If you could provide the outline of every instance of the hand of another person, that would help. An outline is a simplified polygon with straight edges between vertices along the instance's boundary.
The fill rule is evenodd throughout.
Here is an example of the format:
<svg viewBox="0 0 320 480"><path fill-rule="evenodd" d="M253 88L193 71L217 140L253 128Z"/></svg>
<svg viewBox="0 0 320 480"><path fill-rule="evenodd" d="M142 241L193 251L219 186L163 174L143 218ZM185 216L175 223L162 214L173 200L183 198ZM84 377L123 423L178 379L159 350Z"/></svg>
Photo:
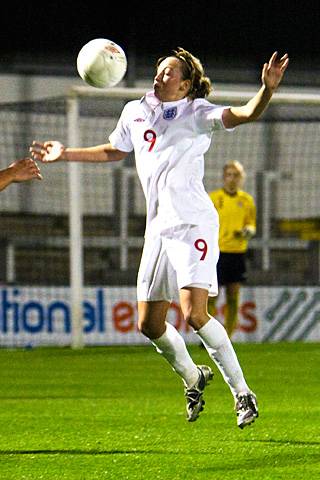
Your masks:
<svg viewBox="0 0 320 480"><path fill-rule="evenodd" d="M13 177L13 182L20 182L33 179L34 178L42 180L42 176L39 168L35 161L30 158L23 158L25 159L18 160L10 164L8 168L13 169L11 170Z"/></svg>
<svg viewBox="0 0 320 480"><path fill-rule="evenodd" d="M43 143L38 142L34 141L30 149L31 154L34 159L40 161L44 163L54 162L60 160L62 155L65 150L65 146L57 141L47 141Z"/></svg>

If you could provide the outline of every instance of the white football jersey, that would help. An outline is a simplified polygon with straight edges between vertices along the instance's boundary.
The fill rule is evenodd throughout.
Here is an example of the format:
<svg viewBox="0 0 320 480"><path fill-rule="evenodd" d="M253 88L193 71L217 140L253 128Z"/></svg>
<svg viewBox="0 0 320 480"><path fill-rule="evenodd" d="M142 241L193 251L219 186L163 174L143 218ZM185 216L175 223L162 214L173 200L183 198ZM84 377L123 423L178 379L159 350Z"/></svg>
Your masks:
<svg viewBox="0 0 320 480"><path fill-rule="evenodd" d="M125 106L115 129L109 137L110 143L116 148L125 152L130 152L134 150L137 170L146 200L147 217L145 228L160 232L177 225L186 224L198 225L204 222L218 224L218 214L203 185L204 167L204 155L210 147L213 131L219 129L223 129L222 116L223 110L228 107L214 105L205 99L196 99L192 101L187 98L178 101L168 102L161 102L152 92L148 92L142 99L128 102Z"/></svg>

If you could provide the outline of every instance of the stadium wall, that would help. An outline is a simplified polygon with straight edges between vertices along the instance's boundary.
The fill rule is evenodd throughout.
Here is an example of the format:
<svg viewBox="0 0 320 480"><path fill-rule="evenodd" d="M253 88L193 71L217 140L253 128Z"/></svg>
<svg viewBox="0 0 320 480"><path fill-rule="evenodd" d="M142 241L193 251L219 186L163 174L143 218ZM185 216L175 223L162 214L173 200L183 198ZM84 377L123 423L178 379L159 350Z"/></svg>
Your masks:
<svg viewBox="0 0 320 480"><path fill-rule="evenodd" d="M242 289L239 313L239 325L233 338L233 342L248 342L309 341L313 342L320 341L320 289L312 287L303 288L293 287L259 287L251 288L247 287ZM16 286L0 288L0 347L7 347L69 346L72 342L72 330L70 296L70 289L62 287L41 288ZM84 290L82 326L83 344L87 346L120 345L142 345L150 342L137 330L136 288L132 287L91 287ZM184 323L178 301L173 301L169 313L168 320L175 325L185 339L190 344L199 342L198 336ZM223 324L224 299L222 294L217 304L218 312L217 317Z"/></svg>

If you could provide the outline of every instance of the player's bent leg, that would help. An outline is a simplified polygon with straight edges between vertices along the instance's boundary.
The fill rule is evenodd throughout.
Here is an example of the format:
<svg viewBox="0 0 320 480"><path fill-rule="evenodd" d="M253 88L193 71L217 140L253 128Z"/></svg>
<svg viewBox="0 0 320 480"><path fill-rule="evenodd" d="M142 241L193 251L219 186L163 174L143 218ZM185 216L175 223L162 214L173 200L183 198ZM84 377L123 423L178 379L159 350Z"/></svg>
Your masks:
<svg viewBox="0 0 320 480"><path fill-rule="evenodd" d="M196 332L200 337L204 343L209 354L209 355L216 364L222 374L223 378L229 386L232 393L235 398L238 393L245 392L249 392L250 390L244 378L242 370L231 342L222 324L217 320L211 317L210 320L201 328Z"/></svg>
<svg viewBox="0 0 320 480"><path fill-rule="evenodd" d="M241 429L253 422L258 416L258 412L256 396L250 390L246 382L241 368L231 342L223 326L215 319L211 318L208 323L197 332L203 341L209 354L217 366L226 382L229 386L235 400L235 406L237 417L237 424Z"/></svg>
<svg viewBox="0 0 320 480"><path fill-rule="evenodd" d="M199 328L205 324L209 318L207 312L207 306L208 290L199 286L186 286L180 290L180 301L182 312L187 323L191 325L195 329ZM195 421L204 407L205 403L203 397L203 393L205 388L213 377L213 373L210 367L206 365L198 365L199 376L198 381L190 388L185 388L185 394L187 402L186 411L187 409L187 420L191 422Z"/></svg>
<svg viewBox="0 0 320 480"><path fill-rule="evenodd" d="M162 301L138 301L138 328L141 333L150 339L157 338L161 336L165 332L166 328L166 318L170 303L167 301L160 300Z"/></svg>
<svg viewBox="0 0 320 480"><path fill-rule="evenodd" d="M213 373L210 367L204 365L198 366L194 363L188 351L182 336L178 332L170 323L167 323L166 332L159 338L151 341L156 348L157 352L161 354L169 363L174 371L179 374L183 381L186 400L186 408L187 420L191 422L195 421L198 417L204 406L203 392L206 386L213 377Z"/></svg>
<svg viewBox="0 0 320 480"><path fill-rule="evenodd" d="M257 416L257 409L252 408L256 404L256 400L249 388L246 382L235 352L231 342L224 327L220 322L204 313L203 308L205 295L203 290L194 288L185 288L180 295L180 299L183 313L190 324L195 330L204 344L210 356L217 366L226 382L229 386L232 394L238 406L237 410L237 422L240 428L251 423ZM248 408L244 403L248 400Z"/></svg>
<svg viewBox="0 0 320 480"><path fill-rule="evenodd" d="M188 421L194 421L199 416L199 412L203 409L204 402L202 396L204 388L213 375L211 369L205 366L198 367L193 361L188 351L183 338L175 328L169 323L165 321L167 310L169 305L168 302L139 302L139 327L144 334L149 338L156 349L168 362L172 368L183 380L187 402L187 417ZM158 337L153 338L155 334L161 333L164 328L164 332ZM159 322L162 327L155 325Z"/></svg>
<svg viewBox="0 0 320 480"><path fill-rule="evenodd" d="M198 381L199 373L196 365L193 361L188 351L183 338L171 323L166 323L166 332L160 337L155 339L151 339L152 344L156 347L156 351L162 355L166 359L173 369L182 379L186 387L193 386Z"/></svg>

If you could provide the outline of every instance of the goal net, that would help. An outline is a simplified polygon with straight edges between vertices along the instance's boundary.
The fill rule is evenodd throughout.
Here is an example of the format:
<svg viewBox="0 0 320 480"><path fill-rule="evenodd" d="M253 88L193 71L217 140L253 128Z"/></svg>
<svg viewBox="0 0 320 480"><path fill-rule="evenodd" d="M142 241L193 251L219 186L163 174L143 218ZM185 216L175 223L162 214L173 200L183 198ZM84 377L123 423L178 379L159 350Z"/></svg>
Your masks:
<svg viewBox="0 0 320 480"><path fill-rule="evenodd" d="M102 311L109 298L118 299L112 306L110 315L119 332L127 331L126 342L131 343L136 334L135 282L142 248L145 223L145 200L134 168L134 157L131 153L124 161L111 164L60 164L40 165L44 180L12 185L0 193L1 225L1 264L0 345L32 345L34 335L43 335L44 343L82 345L84 331L89 344L92 332L92 343L104 344L108 335ZM256 123L238 127L233 133L217 132L206 156L204 182L207 192L220 187L223 164L231 159L240 160L247 172L245 188L257 201L258 233L250 244L248 285L253 286L316 286L319 281L319 256L320 222L319 208L320 96L300 90L276 93L266 113ZM140 98L146 91L136 88L115 88L104 90L75 86L67 96L38 101L0 105L0 167L4 168L15 159L27 156L31 141L54 139L71 146L86 146L106 143L126 102ZM255 92L237 90L221 91L217 89L210 101L223 105L244 104ZM181 321L177 306L170 312L177 322ZM120 343L116 336L109 342Z"/></svg>

